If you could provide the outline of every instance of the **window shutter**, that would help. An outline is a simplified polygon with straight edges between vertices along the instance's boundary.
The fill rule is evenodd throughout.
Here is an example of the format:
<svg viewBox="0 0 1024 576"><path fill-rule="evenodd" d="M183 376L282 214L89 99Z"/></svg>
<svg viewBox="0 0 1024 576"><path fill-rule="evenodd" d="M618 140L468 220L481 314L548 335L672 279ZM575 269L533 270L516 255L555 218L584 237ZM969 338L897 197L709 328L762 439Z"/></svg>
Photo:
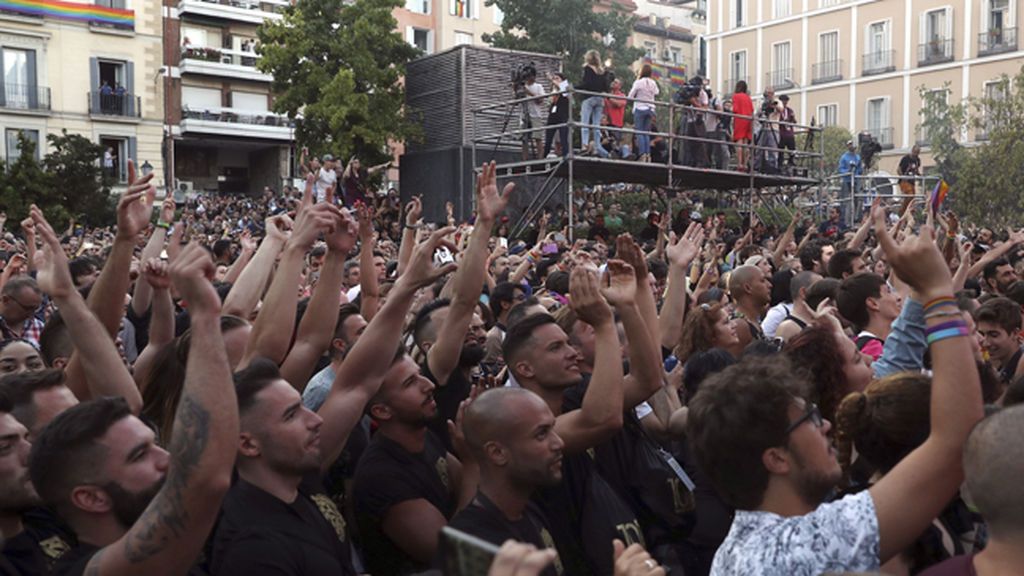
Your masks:
<svg viewBox="0 0 1024 576"><path fill-rule="evenodd" d="M137 99L134 88L134 62L125 62L125 89L126 93L125 98L124 110L127 116L134 117L138 112L136 109L136 103Z"/></svg>
<svg viewBox="0 0 1024 576"><path fill-rule="evenodd" d="M39 108L39 94L37 77L36 54L36 50L26 51L26 69L28 80L28 88L27 86L29 108L34 110Z"/></svg>
<svg viewBox="0 0 1024 576"><path fill-rule="evenodd" d="M98 59L94 57L89 58L90 74L90 87L91 101L90 113L99 113L101 108L100 95L100 90L99 68Z"/></svg>

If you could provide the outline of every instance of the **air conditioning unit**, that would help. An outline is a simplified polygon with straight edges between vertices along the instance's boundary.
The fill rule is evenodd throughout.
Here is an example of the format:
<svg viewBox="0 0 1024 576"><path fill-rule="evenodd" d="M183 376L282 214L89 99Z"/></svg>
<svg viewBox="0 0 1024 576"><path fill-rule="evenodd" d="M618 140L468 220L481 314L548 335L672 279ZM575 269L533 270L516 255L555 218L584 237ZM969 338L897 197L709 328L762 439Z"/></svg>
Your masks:
<svg viewBox="0 0 1024 576"><path fill-rule="evenodd" d="M194 184L192 181L183 181L179 180L173 194L174 201L179 204L185 203L187 200L196 196Z"/></svg>

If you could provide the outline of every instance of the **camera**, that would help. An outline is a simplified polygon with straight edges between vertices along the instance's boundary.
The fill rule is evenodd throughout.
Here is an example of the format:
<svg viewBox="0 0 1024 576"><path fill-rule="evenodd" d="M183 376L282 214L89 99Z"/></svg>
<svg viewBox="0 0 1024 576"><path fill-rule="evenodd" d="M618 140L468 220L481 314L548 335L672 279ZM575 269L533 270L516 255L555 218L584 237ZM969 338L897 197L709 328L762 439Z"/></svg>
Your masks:
<svg viewBox="0 0 1024 576"><path fill-rule="evenodd" d="M513 66L510 73L510 83L517 96L522 92L529 78L535 78L537 75L537 70L534 62Z"/></svg>
<svg viewBox="0 0 1024 576"><path fill-rule="evenodd" d="M771 100L765 99L762 103L760 113L763 116L768 116L776 112L779 102L776 100Z"/></svg>
<svg viewBox="0 0 1024 576"><path fill-rule="evenodd" d="M703 79L697 75L687 83L682 86L676 93L673 98L676 104L687 105L691 104L692 99L699 97L700 93L704 90L703 85Z"/></svg>
<svg viewBox="0 0 1024 576"><path fill-rule="evenodd" d="M874 136L869 132L862 132L858 134L858 140L862 162L866 168L871 166L875 155L882 151L882 146Z"/></svg>

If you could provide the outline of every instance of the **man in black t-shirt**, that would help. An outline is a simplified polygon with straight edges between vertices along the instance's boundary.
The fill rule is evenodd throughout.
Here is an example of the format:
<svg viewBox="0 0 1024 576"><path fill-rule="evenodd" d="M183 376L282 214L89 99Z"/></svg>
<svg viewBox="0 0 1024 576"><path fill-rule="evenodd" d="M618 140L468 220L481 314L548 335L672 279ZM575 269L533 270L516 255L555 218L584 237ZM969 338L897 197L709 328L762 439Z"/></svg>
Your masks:
<svg viewBox="0 0 1024 576"><path fill-rule="evenodd" d="M211 566L215 574L258 574L270 572L300 576L355 574L350 554L349 529L332 499L327 496L319 479L337 458L370 399L387 379L388 364L379 361L380 350L395 350L400 344L402 324L417 291L451 270L450 266L435 268L430 258L449 228L437 231L414 249L407 268L392 289L391 297L373 318L339 367L331 388L316 414L302 405L299 392L283 378L272 360L258 359L235 376L239 410L241 419L237 466L239 478L225 500L223 514L215 534Z"/></svg>
<svg viewBox="0 0 1024 576"><path fill-rule="evenodd" d="M540 396L520 388L499 388L482 393L466 410L463 422L463 430L468 448L481 469L478 493L471 503L454 517L449 526L499 545L510 539L531 544L539 549L556 547L545 516L531 499L536 487L555 486L562 480L562 440L555 431L556 419ZM563 574L563 565L557 560L542 573L548 576Z"/></svg>

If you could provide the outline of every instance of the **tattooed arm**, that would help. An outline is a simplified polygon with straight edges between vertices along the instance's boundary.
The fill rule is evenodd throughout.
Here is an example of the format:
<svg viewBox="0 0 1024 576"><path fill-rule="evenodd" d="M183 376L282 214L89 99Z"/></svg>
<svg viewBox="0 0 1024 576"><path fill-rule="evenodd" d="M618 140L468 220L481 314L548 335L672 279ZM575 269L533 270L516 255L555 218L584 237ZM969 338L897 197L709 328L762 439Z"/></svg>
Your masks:
<svg viewBox="0 0 1024 576"><path fill-rule="evenodd" d="M135 574L158 575L185 574L196 560L217 517L221 501L229 487L239 431L237 402L219 324L220 301L211 283L215 268L210 255L195 242L186 247L172 265L170 273L175 287L188 302L192 323L192 338L184 388L175 418L173 436L170 443L170 465L164 485L139 519L119 540L104 548L92 558L84 572L88 575L122 575Z"/></svg>

